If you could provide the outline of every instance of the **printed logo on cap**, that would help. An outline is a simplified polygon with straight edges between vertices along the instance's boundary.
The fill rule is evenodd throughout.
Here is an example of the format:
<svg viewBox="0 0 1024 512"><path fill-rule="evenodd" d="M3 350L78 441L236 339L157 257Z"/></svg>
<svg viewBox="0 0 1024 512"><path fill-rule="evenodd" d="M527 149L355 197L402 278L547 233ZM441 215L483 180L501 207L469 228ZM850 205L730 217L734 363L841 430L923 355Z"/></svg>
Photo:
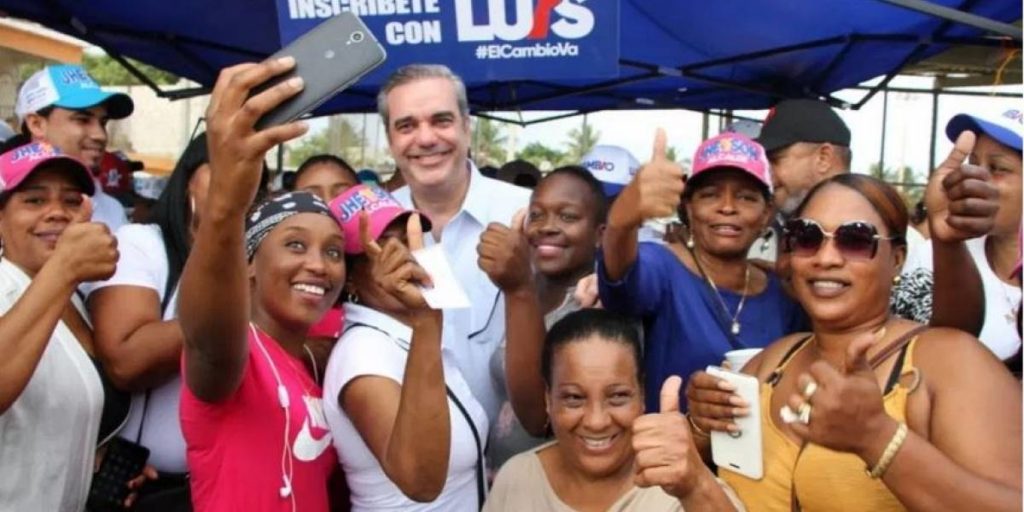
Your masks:
<svg viewBox="0 0 1024 512"><path fill-rule="evenodd" d="M61 154L61 152L47 143L39 142L22 146L12 150L12 154L9 161L10 164L16 164L25 159L36 160L40 160L51 157L56 156Z"/></svg>
<svg viewBox="0 0 1024 512"><path fill-rule="evenodd" d="M698 155L698 159L701 163L706 165L721 161L752 160L756 160L761 158L761 153L760 149L747 140L740 138L724 137L712 141L703 147Z"/></svg>
<svg viewBox="0 0 1024 512"><path fill-rule="evenodd" d="M1011 109L1006 111L1002 115L1003 117L1015 122L1018 124L1024 124L1024 114L1021 110L1015 109Z"/></svg>
<svg viewBox="0 0 1024 512"><path fill-rule="evenodd" d="M60 68L59 73L59 80L66 85L76 85L82 88L99 88L98 84L87 74L85 70L77 66L68 66Z"/></svg>
<svg viewBox="0 0 1024 512"><path fill-rule="evenodd" d="M378 187L374 186L367 186L362 188L343 201L337 204L337 210L336 214L342 223L346 223L352 220L361 211L366 211L369 216L378 210L386 208L403 208L389 194Z"/></svg>

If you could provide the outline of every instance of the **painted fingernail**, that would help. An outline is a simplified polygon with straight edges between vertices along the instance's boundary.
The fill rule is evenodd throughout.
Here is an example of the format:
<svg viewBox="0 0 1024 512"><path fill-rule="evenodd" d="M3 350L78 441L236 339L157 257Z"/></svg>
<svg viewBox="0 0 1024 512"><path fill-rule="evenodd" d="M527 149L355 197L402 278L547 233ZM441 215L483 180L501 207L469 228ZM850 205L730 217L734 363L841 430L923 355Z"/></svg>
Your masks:
<svg viewBox="0 0 1024 512"><path fill-rule="evenodd" d="M277 59L277 64L284 66L290 66L294 65L295 61L294 57L290 56L284 56Z"/></svg>
<svg viewBox="0 0 1024 512"><path fill-rule="evenodd" d="M735 417L746 417L750 412L750 408L741 407L739 408L735 408L731 411Z"/></svg>
<svg viewBox="0 0 1024 512"><path fill-rule="evenodd" d="M286 82L289 87L296 89L301 89L304 85L304 80L300 77L296 76L296 77L291 78Z"/></svg>
<svg viewBox="0 0 1024 512"><path fill-rule="evenodd" d="M722 390L730 391L734 391L736 389L733 384L725 380L719 380L717 384L717 387Z"/></svg>
<svg viewBox="0 0 1024 512"><path fill-rule="evenodd" d="M739 432L740 428L735 424L731 423L727 425L727 430L730 432Z"/></svg>

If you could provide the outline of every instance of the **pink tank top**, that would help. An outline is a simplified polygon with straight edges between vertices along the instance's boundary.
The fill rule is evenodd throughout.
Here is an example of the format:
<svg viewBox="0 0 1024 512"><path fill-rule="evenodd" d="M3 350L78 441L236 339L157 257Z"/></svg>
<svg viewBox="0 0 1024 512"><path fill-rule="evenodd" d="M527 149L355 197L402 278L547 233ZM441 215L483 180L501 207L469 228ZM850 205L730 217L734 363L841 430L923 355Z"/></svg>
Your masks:
<svg viewBox="0 0 1024 512"><path fill-rule="evenodd" d="M322 389L311 377L301 362L292 357L273 338L250 327L248 359L240 386L233 395L219 403L206 403L197 398L183 384L180 408L181 427L187 444L187 459L191 472L192 498L196 512L247 511L300 511L323 512L328 511L327 480L338 462L322 407ZM281 491L290 486L290 493Z"/></svg>

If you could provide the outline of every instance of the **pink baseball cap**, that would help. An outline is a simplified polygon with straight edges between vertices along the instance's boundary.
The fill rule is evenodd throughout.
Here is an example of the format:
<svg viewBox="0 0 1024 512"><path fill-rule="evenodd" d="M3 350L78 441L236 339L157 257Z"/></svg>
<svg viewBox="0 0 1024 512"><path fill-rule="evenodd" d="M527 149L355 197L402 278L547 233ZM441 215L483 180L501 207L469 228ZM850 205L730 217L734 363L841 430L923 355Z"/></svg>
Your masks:
<svg viewBox="0 0 1024 512"><path fill-rule="evenodd" d="M696 151L688 178L692 179L705 172L720 168L734 168L744 171L755 178L766 187L769 194L773 193L773 189L769 163L765 155L765 151L761 145L748 137L738 133L725 132L703 142Z"/></svg>
<svg viewBox="0 0 1024 512"><path fill-rule="evenodd" d="M330 202L330 209L341 225L345 236L345 253L354 255L362 254L364 250L360 237L359 216L360 211L366 211L368 215L370 234L375 241L394 221L404 220L415 211L406 209L385 190L375 185L360 184L350 188ZM421 224L425 232L431 230L431 221L420 213Z"/></svg>
<svg viewBox="0 0 1024 512"><path fill-rule="evenodd" d="M95 184L90 173L83 163L77 159L63 153L48 143L40 142L35 142L27 145L17 147L5 153L0 156L0 192L7 192L12 191L18 187L35 171L45 166L58 166L63 169L69 171L84 193L92 196L95 191Z"/></svg>

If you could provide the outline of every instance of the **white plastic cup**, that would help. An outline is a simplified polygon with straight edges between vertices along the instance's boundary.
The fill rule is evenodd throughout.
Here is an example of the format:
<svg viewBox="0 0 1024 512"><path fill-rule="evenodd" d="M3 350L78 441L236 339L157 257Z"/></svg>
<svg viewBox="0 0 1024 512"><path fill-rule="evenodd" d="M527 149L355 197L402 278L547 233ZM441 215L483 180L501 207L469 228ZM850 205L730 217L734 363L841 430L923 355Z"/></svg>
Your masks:
<svg viewBox="0 0 1024 512"><path fill-rule="evenodd" d="M732 371L739 372L746 364L748 362L764 349L761 348L750 348L746 349L733 350L726 352L725 357L731 367Z"/></svg>

